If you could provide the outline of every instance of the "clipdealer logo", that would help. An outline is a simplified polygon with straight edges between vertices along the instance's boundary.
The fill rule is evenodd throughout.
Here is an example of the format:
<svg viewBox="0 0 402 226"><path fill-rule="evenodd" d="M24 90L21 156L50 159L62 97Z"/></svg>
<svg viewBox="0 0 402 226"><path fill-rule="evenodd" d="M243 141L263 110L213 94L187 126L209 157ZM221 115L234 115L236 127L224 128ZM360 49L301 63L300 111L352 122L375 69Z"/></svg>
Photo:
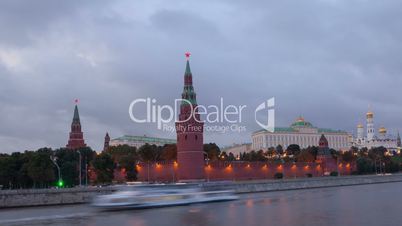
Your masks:
<svg viewBox="0 0 402 226"><path fill-rule="evenodd" d="M136 99L131 102L128 109L130 118L134 123L151 123L156 124L157 129L171 132L175 132L175 122L186 122L191 119L204 124L204 131L209 132L217 132L221 133L230 132L246 132L246 126L241 124L243 123L244 112L248 105L225 105L223 97L220 101L218 105L210 105L206 106L202 105L193 105L189 100L183 99L175 99L173 105L160 105L155 98L148 98L150 97ZM261 127L270 131L274 129L274 98L271 98L257 107L255 111L255 122ZM179 119L180 107L182 104L189 106L189 112L188 117ZM262 122L257 119L257 113L266 109L267 109L267 123ZM197 113L201 117L195 117Z"/></svg>
<svg viewBox="0 0 402 226"><path fill-rule="evenodd" d="M256 123L262 128L270 132L274 132L275 126L275 108L274 110L275 104L275 98L273 97L262 103L257 107L254 114ZM261 121L257 119L257 114L262 111L266 111L267 115L267 119L266 122L261 122Z"/></svg>

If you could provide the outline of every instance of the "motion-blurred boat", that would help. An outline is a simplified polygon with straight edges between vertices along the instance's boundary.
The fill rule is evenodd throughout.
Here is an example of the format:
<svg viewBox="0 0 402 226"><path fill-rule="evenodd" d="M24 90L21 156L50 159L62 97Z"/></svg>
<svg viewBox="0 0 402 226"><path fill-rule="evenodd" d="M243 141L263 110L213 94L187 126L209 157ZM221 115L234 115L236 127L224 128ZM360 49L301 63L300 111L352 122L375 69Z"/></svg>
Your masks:
<svg viewBox="0 0 402 226"><path fill-rule="evenodd" d="M97 196L92 203L93 206L102 210L138 209L162 207L169 206L186 205L198 203L217 202L235 200L239 197L232 191L227 190L211 191L203 191L199 188L183 187L178 186L174 187L162 186L130 186L131 190L123 190L107 195Z"/></svg>

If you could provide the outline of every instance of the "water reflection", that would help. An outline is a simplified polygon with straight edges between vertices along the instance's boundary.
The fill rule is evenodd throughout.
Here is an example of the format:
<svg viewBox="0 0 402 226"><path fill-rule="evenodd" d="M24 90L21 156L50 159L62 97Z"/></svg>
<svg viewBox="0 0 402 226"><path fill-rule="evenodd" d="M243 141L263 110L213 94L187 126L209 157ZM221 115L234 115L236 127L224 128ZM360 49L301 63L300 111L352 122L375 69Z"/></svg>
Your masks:
<svg viewBox="0 0 402 226"><path fill-rule="evenodd" d="M83 216L60 219L51 219L38 221L22 222L8 225L60 225L89 226L156 226L161 225L188 226L196 226L200 225L207 226L217 225L222 226L270 225L275 226L290 226L299 225L314 226L323 225L336 226L353 225L376 226L399 225L402 220L402 197L399 193L402 189L402 183L385 184L319 189L250 194L243 195L240 200L232 202L215 203L145 210L133 210L114 212L94 212L88 207L56 207L52 210L46 209L41 213L36 209L32 209L32 215L51 213L75 212L71 209L88 216ZM21 209L21 215L27 215L29 211L24 212Z"/></svg>

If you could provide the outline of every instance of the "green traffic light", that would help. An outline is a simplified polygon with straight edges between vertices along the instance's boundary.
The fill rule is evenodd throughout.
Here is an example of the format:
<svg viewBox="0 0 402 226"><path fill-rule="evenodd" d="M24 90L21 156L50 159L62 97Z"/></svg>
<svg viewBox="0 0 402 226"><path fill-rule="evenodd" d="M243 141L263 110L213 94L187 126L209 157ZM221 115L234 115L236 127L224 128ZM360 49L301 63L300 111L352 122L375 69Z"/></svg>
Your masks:
<svg viewBox="0 0 402 226"><path fill-rule="evenodd" d="M58 187L63 187L64 183L62 180L59 180L58 183Z"/></svg>

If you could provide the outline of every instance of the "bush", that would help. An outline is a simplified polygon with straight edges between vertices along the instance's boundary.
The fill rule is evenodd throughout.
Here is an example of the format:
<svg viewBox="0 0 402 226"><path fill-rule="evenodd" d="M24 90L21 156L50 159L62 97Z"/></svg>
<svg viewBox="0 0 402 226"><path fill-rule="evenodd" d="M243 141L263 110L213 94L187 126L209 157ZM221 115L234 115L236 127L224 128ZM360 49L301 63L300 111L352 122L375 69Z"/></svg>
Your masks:
<svg viewBox="0 0 402 226"><path fill-rule="evenodd" d="M283 177L283 173L278 173L280 172L274 174L274 179L282 179Z"/></svg>
<svg viewBox="0 0 402 226"><path fill-rule="evenodd" d="M334 171L333 170L330 174L330 176L333 176L334 177L338 176L338 172Z"/></svg>
<svg viewBox="0 0 402 226"><path fill-rule="evenodd" d="M314 176L310 173L309 173L305 175L307 176L305 177L311 178Z"/></svg>
<svg viewBox="0 0 402 226"><path fill-rule="evenodd" d="M357 159L357 170L359 174L367 174L374 173L374 165L373 161L369 158L365 157L361 157Z"/></svg>
<svg viewBox="0 0 402 226"><path fill-rule="evenodd" d="M399 165L400 164L395 161L391 161L387 164L386 168L386 172L389 173L394 173L398 172L400 167Z"/></svg>

